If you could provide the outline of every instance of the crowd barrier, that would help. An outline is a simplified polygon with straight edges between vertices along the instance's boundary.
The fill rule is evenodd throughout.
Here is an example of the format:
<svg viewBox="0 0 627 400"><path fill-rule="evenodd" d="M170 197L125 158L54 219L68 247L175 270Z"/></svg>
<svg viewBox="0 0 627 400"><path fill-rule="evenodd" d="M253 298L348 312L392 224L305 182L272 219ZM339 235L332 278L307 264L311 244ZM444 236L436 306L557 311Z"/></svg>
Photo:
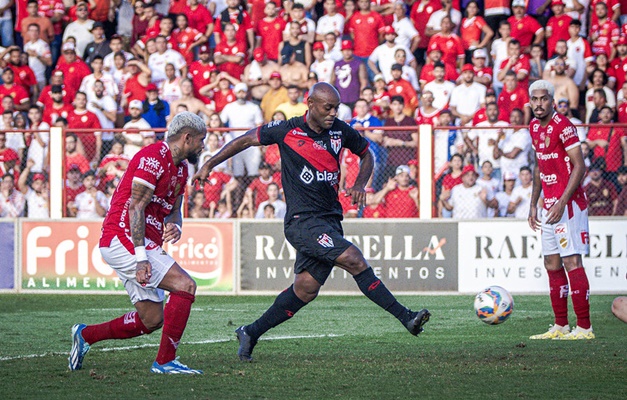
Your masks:
<svg viewBox="0 0 627 400"><path fill-rule="evenodd" d="M346 237L360 248L378 276L397 294L426 294L475 293L489 285L500 285L515 293L548 293L548 282L542 259L539 232L533 232L524 220L459 221L353 220L344 223ZM112 269L102 259L98 249L101 221L16 219L0 221L0 291L6 292L67 294L72 293L125 293L123 286ZM183 226L183 236L178 243L163 246L197 282L199 294L275 294L291 284L296 253L285 239L281 221L231 220L225 221L186 219ZM598 217L590 220L590 254L583 259L593 293L627 293L627 232L621 219ZM325 294L360 294L352 277L336 267L321 291Z"/></svg>

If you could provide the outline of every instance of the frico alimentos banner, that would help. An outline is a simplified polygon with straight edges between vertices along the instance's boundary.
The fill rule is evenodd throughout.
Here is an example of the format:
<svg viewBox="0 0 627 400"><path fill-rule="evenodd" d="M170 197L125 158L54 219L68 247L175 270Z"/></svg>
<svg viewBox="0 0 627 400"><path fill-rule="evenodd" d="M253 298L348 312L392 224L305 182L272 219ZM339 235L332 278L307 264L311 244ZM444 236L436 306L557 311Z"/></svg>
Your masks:
<svg viewBox="0 0 627 400"><path fill-rule="evenodd" d="M25 290L107 291L124 291L123 285L115 272L102 259L98 245L101 232L101 221L89 221L64 220L60 221L22 221L21 288ZM175 244L164 244L164 248L197 282L199 292L234 292L233 249L233 223L184 222L182 239Z"/></svg>

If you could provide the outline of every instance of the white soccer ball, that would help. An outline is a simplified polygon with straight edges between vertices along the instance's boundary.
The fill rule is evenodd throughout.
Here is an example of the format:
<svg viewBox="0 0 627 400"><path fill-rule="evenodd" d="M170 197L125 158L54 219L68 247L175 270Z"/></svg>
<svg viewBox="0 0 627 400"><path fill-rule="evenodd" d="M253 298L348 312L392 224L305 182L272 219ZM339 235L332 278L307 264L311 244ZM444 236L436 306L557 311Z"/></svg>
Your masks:
<svg viewBox="0 0 627 400"><path fill-rule="evenodd" d="M505 322L513 312L514 306L513 298L507 290L499 286L490 286L477 294L474 303L474 307L477 317L482 321L488 324L493 325L499 324Z"/></svg>

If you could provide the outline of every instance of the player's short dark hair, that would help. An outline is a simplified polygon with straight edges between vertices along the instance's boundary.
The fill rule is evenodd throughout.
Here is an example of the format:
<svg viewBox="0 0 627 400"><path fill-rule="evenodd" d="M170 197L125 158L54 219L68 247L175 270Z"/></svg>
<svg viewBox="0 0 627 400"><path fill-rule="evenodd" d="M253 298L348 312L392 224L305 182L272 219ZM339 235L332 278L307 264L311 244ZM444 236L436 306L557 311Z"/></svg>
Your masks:
<svg viewBox="0 0 627 400"><path fill-rule="evenodd" d="M395 102L397 102L403 105L405 104L404 99L402 96L392 96L390 99L390 103Z"/></svg>

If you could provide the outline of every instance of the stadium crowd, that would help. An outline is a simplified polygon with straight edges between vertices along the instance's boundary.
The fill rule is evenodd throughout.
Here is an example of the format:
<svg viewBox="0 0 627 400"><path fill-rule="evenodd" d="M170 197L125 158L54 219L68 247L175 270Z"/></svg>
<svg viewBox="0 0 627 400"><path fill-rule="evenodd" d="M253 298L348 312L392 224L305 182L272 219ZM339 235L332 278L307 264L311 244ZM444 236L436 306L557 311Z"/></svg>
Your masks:
<svg viewBox="0 0 627 400"><path fill-rule="evenodd" d="M101 218L131 157L146 145L162 139L170 120L179 112L190 111L204 117L209 132L201 164L230 140L259 124L305 115L308 89L319 80L335 85L343 100L337 116L363 132L377 161L363 211L353 207L342 193L356 179L359 158L345 150L342 156L339 195L347 217L382 218L418 218L416 124L434 125L435 213L452 218L527 217L531 192L533 158L527 126L532 116L527 89L534 80L545 79L555 84L556 111L578 124L589 123L596 125L577 129L589 170L585 182L590 215L627 215L627 133L614 123L627 123L627 0L405 0L297 0L133 0L0 0L0 28L2 33L0 102L0 217L48 217L49 127L65 127L66 215L81 218ZM248 149L214 170L203 188L190 186L187 215L194 218L280 218L284 216L278 150L271 147Z"/></svg>

